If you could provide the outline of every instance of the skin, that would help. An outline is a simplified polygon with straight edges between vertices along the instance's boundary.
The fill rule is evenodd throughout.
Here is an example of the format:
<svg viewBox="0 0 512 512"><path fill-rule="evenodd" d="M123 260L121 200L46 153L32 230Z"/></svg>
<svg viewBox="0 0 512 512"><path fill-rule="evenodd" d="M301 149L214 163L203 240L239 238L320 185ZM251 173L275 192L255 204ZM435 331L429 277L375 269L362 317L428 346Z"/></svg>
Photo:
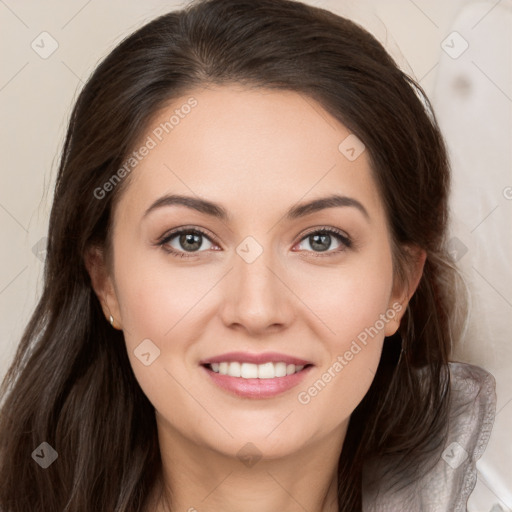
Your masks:
<svg viewBox="0 0 512 512"><path fill-rule="evenodd" d="M165 486L173 491L173 508L166 508L157 485L148 510L249 512L336 511L337 507L336 470L349 419L374 379L385 337L394 333L421 275L425 255L420 251L407 289L394 281L390 237L383 204L372 175L366 150L355 161L349 161L337 147L351 133L316 102L297 93L225 85L196 89L161 110L150 125L155 128L193 95L199 103L136 167L114 213L112 272L108 272L101 250L90 250L86 263L107 319L112 313L115 328L123 330L132 367L140 386L155 407ZM232 351L279 352L307 359L315 365L299 386L270 399L250 399L233 396L214 385L199 365L199 360ZM346 352L355 338L399 302L402 309L308 404L299 403L298 393L306 390ZM171 193L203 198L223 205L231 219L223 221L183 206L165 206L143 215L154 200ZM180 226L203 228L217 239L203 237L199 251L193 252L176 237L168 245L193 257L175 258L155 243L162 235ZM335 193L359 200L369 217L353 206L327 208L291 221L283 217L290 207ZM326 226L340 229L354 242L349 249L333 236L322 253L308 236ZM160 355L149 367L142 364L133 351L147 337L160 349ZM236 253L237 246L248 236L254 237L264 252L250 264ZM263 458L249 468L236 455L249 441Z"/></svg>

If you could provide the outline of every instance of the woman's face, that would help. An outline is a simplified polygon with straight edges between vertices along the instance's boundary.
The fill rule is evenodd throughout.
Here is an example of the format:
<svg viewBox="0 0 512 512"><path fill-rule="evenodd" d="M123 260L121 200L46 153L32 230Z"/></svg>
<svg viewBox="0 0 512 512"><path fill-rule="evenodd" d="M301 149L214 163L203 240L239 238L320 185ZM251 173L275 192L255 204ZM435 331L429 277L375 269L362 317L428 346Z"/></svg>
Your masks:
<svg viewBox="0 0 512 512"><path fill-rule="evenodd" d="M156 409L159 427L176 437L234 457L249 441L263 457L273 458L304 449L333 435L342 440L349 416L364 396L373 380L385 337L396 331L404 297L393 288L392 257L383 204L371 175L368 155L358 139L313 100L298 93L227 86L193 90L160 112L140 141L129 183L114 212L113 271L100 295L124 333L129 358L139 384ZM218 365L204 366L214 357ZM324 204L317 201L337 196Z"/></svg>

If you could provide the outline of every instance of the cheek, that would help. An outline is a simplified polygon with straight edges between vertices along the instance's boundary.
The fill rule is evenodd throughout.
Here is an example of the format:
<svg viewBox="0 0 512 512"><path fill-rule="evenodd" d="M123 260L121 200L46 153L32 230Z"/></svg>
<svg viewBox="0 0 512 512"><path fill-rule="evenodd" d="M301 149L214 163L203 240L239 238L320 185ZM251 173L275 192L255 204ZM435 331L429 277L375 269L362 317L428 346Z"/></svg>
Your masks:
<svg viewBox="0 0 512 512"><path fill-rule="evenodd" d="M332 428L342 419L348 418L367 392L374 378L379 362L383 346L385 325L395 317L395 311L389 304L393 282L391 253L383 249L366 255L358 261L352 259L352 264L341 265L335 273L324 274L317 272L309 273L306 281L302 280L304 284L303 294L308 290L307 299L308 305L328 329L322 329L324 346L328 356L322 360L322 365L300 389L297 399L312 414L320 414L326 410L332 410L328 423Z"/></svg>
<svg viewBox="0 0 512 512"><path fill-rule="evenodd" d="M322 416L326 418L323 428L334 428L342 421L347 419L364 397L373 381L379 362L384 341L384 329L387 323L393 320L395 312L388 305L392 281L386 272L368 271L362 273L350 272L337 279L325 280L321 288L309 295L308 303L329 329L322 339L325 352L321 367L316 369L298 392L297 401L311 417Z"/></svg>
<svg viewBox="0 0 512 512"><path fill-rule="evenodd" d="M184 359L189 341L193 336L190 319L198 312L198 302L213 284L211 274L207 280L194 278L193 270L186 271L175 269L165 263L165 258L150 256L147 250L133 250L128 258L123 256L122 246L120 242L115 263L116 290L123 324L123 330L127 351L133 371L138 382L145 394L157 410L168 410L169 400L173 396L173 404L186 404L188 398L174 378L175 373L180 382L184 382L184 374L177 375L175 366L170 363ZM145 365L142 354L150 353ZM179 366L180 372L187 370Z"/></svg>
<svg viewBox="0 0 512 512"><path fill-rule="evenodd" d="M354 253L337 266L330 269L310 265L306 272L303 268L293 279L296 285L294 288L305 301L312 312L324 324L330 352L344 351L347 343L356 338L368 328L372 328L389 306L393 282L391 254L386 245L380 246L375 245L375 249L361 254ZM382 322L377 322L377 329L382 330Z"/></svg>
<svg viewBox="0 0 512 512"><path fill-rule="evenodd" d="M116 278L119 304L123 321L123 328L127 340L131 344L146 338L154 339L162 343L173 338L173 333L181 330L186 322L182 322L187 316L196 314L201 299L215 283L216 279L212 272L207 273L191 268L172 266L173 261L166 261L173 256L150 254L146 251L132 252L129 258L119 257L116 263Z"/></svg>

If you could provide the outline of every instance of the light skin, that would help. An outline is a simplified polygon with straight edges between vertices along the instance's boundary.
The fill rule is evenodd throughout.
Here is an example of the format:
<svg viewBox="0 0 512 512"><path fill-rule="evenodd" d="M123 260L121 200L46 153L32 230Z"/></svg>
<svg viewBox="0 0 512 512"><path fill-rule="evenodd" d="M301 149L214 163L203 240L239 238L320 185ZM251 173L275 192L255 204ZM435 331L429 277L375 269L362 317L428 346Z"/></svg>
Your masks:
<svg viewBox="0 0 512 512"><path fill-rule="evenodd" d="M193 89L160 111L149 126L156 127L192 96L199 102L134 169L114 213L113 264L109 273L101 252L92 250L86 260L92 282L107 318L112 314L117 329L123 329L130 361L140 386L155 407L165 487L172 490L172 508L166 508L161 488L156 486L149 511L220 511L331 512L337 510L336 471L350 415L365 395L373 379L386 337L394 333L420 278L425 256L422 250L409 270L409 286L397 283L393 276L391 242L382 200L372 176L367 151L351 162L337 147L351 133L315 101L297 93L228 85ZM295 388L267 399L242 398L230 394L214 385L198 361L232 351L278 352L306 359L314 365L304 381ZM399 302L402 308L307 405L299 402L297 395L312 386L350 347L353 340ZM228 219L221 219L178 204L159 207L144 215L148 208L165 194L184 195L217 203L227 211ZM323 209L291 219L285 215L292 207L334 194L359 202ZM166 246L192 257L174 257L156 242L172 229L182 227L203 229L208 236L199 236L195 251L176 235ZM149 339L160 349L160 356L147 367L133 353L143 339ZM264 251L250 264L238 254L236 248L250 235ZM313 236L326 227L340 230L352 242L349 247L333 234L319 242L326 250L318 249ZM250 442L262 458L252 466L245 465L236 454Z"/></svg>

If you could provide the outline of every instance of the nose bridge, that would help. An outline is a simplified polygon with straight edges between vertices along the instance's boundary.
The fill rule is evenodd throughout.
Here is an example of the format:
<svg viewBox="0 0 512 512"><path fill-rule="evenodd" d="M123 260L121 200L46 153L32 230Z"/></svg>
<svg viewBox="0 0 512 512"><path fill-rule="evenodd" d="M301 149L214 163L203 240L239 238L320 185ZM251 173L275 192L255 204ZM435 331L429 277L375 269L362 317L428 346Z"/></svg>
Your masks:
<svg viewBox="0 0 512 512"><path fill-rule="evenodd" d="M224 319L229 323L243 324L248 330L255 331L277 324L286 324L290 319L291 310L289 302L289 292L281 281L284 277L278 277L281 271L277 268L279 259L270 241L270 237L266 237L264 244L259 242L254 236L247 236L236 248L236 253L234 257L234 267L230 277L231 289L228 295L230 304L228 310L232 312Z"/></svg>

